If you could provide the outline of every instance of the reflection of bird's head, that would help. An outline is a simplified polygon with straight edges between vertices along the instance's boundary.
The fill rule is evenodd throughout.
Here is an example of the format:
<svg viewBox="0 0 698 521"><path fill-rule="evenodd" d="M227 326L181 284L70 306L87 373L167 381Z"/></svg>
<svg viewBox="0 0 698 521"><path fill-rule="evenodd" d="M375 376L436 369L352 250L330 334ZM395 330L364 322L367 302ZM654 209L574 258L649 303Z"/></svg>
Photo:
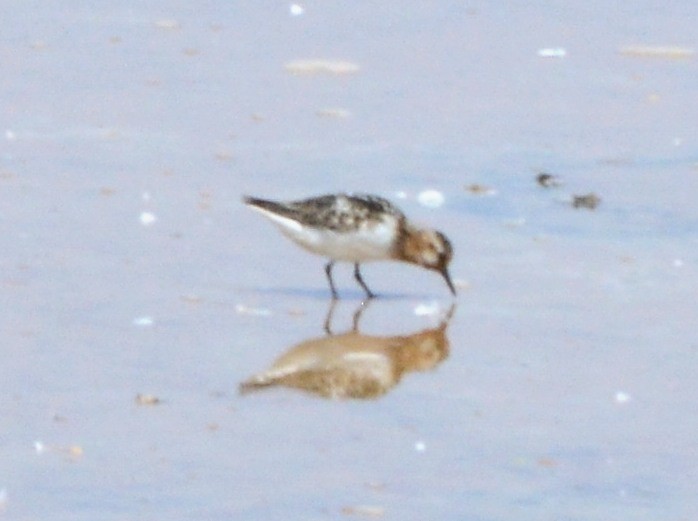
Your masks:
<svg viewBox="0 0 698 521"><path fill-rule="evenodd" d="M449 353L449 343L445 331L445 327L443 325L435 329L428 330L406 337L406 342L397 348L396 359L400 372L417 371L422 371L433 369L447 357Z"/></svg>

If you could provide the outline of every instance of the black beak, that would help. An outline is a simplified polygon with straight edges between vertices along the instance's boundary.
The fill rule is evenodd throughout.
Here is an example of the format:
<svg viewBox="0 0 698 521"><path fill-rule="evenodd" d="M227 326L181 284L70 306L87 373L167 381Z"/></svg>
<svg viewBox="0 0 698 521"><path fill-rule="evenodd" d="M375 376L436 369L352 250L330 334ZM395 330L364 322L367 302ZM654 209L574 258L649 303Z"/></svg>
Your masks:
<svg viewBox="0 0 698 521"><path fill-rule="evenodd" d="M445 280L451 292L455 297L456 295L456 290L451 279L447 269L445 266L443 269L439 271Z"/></svg>

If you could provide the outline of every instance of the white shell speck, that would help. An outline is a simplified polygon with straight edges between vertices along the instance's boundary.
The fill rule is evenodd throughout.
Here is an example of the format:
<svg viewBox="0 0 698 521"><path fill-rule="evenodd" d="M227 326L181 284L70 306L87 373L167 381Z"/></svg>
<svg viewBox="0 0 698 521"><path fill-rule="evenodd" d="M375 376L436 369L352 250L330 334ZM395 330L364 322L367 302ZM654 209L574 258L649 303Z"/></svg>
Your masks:
<svg viewBox="0 0 698 521"><path fill-rule="evenodd" d="M414 314L417 316L433 316L438 314L441 310L440 305L436 302L432 302L430 303L422 303L418 305L414 308Z"/></svg>
<svg viewBox="0 0 698 521"><path fill-rule="evenodd" d="M249 307L243 304L237 304L235 307L236 312L241 315L262 316L271 316L271 310L264 308L257 308Z"/></svg>
<svg viewBox="0 0 698 521"><path fill-rule="evenodd" d="M539 57L548 58L564 58L567 53L566 49L561 47L554 48L543 48L539 49L537 53Z"/></svg>
<svg viewBox="0 0 698 521"><path fill-rule="evenodd" d="M291 4L289 7L289 11L292 16L299 16L303 14L304 14L305 8L298 4Z"/></svg>
<svg viewBox="0 0 698 521"><path fill-rule="evenodd" d="M427 207L432 208L436 208L442 206L445 200L444 195L440 191L436 190L424 190L418 194L417 199L420 204Z"/></svg>
<svg viewBox="0 0 698 521"><path fill-rule="evenodd" d="M157 221L157 216L151 212L146 212L141 213L139 218L142 225L145 226L149 226L153 224Z"/></svg>
<svg viewBox="0 0 698 521"><path fill-rule="evenodd" d="M353 62L336 60L310 59L303 59L287 62L284 66L285 70L292 74L321 74L344 75L357 73L360 69L359 65Z"/></svg>
<svg viewBox="0 0 698 521"><path fill-rule="evenodd" d="M616 403L620 404L624 404L630 401L632 399L631 398L630 394L622 391L618 391L615 395L615 399Z"/></svg>

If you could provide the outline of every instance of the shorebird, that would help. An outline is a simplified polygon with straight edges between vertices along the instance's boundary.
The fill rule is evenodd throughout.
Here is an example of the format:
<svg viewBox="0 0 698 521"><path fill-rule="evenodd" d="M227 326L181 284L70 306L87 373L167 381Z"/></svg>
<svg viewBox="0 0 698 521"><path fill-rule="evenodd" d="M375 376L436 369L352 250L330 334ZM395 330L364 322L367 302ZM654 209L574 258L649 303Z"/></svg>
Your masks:
<svg viewBox="0 0 698 521"><path fill-rule="evenodd" d="M408 262L440 273L454 296L456 291L447 269L454 253L451 244L444 234L434 230L418 228L411 224L402 212L390 202L378 196L363 194L332 194L291 202L280 202L249 197L242 198L245 204L258 211L273 222L283 234L308 251L329 258L325 270L333 299L337 299L338 295L332 276L332 269L336 261L354 263L354 277L369 299L375 296L363 279L360 270L360 264L368 261L391 260Z"/></svg>

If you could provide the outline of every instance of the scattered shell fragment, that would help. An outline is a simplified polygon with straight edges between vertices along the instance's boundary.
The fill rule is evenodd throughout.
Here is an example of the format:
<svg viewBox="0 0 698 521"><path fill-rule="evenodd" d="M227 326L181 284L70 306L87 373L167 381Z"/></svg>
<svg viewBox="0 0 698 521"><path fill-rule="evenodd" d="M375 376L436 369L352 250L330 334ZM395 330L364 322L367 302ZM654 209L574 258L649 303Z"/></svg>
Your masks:
<svg viewBox="0 0 698 521"><path fill-rule="evenodd" d="M157 396L150 394L141 394L137 394L135 399L135 403L140 406L153 406L158 405L162 402Z"/></svg>
<svg viewBox="0 0 698 521"><path fill-rule="evenodd" d="M304 14L305 10L303 6L294 3L289 6L289 11L290 15L295 16L299 16L303 14Z"/></svg>
<svg viewBox="0 0 698 521"><path fill-rule="evenodd" d="M417 201L422 205L431 208L436 208L442 206L445 200L444 196L441 192L437 190L429 189L430 190L425 190L419 193L417 197Z"/></svg>
<svg viewBox="0 0 698 521"><path fill-rule="evenodd" d="M351 111L341 108L324 108L326 109L321 109L316 112L316 115L323 118L342 119L348 119L351 115Z"/></svg>
<svg viewBox="0 0 698 521"><path fill-rule="evenodd" d="M630 394L623 391L617 391L615 395L615 400L617 404L624 404L630 401L632 399L631 398Z"/></svg>
<svg viewBox="0 0 698 521"><path fill-rule="evenodd" d="M235 307L236 312L241 315L262 316L271 316L271 310L264 308L257 308L249 307L243 304L237 304Z"/></svg>
<svg viewBox="0 0 698 521"><path fill-rule="evenodd" d="M46 445L40 441L35 441L34 446L35 450L38 455L41 455L49 451L56 453L62 453L66 454L72 458L77 458L83 456L84 452L83 448L79 445L63 446L52 446Z"/></svg>
<svg viewBox="0 0 698 521"><path fill-rule="evenodd" d="M560 177L546 172L542 172L537 175L536 180L539 185L546 188L559 187L562 183Z"/></svg>
<svg viewBox="0 0 698 521"><path fill-rule="evenodd" d="M553 48L542 48L537 51L537 56L545 58L564 58L567 54L566 48L560 47L555 47Z"/></svg>
<svg viewBox="0 0 698 521"><path fill-rule="evenodd" d="M620 54L625 56L658 58L667 59L683 59L692 58L695 54L695 49L686 47L672 46L633 45L624 46L619 49Z"/></svg>
<svg viewBox="0 0 698 521"><path fill-rule="evenodd" d="M596 208L600 204L601 200L594 192L584 195L574 195L572 201L572 206L575 208L584 208L592 210Z"/></svg>
<svg viewBox="0 0 698 521"><path fill-rule="evenodd" d="M441 312L441 308L438 302L434 301L429 303L423 303L419 304L415 307L413 311L416 316L434 316Z"/></svg>
<svg viewBox="0 0 698 521"><path fill-rule="evenodd" d="M148 316L144 316L136 318L132 321L133 325L140 327L148 327L153 325L154 324L154 320L152 317Z"/></svg>
<svg viewBox="0 0 698 521"><path fill-rule="evenodd" d="M341 512L345 515L357 516L361 517L376 518L383 517L385 514L385 510L382 506L364 505L358 505L356 506L349 506L342 508Z"/></svg>
<svg viewBox="0 0 698 521"><path fill-rule="evenodd" d="M322 74L343 75L354 74L359 71L359 65L353 62L334 60L310 59L304 59L300 60L295 60L288 62L284 65L285 70L292 74Z"/></svg>
<svg viewBox="0 0 698 521"><path fill-rule="evenodd" d="M157 221L157 217L154 213L146 211L145 211L140 214L139 219L142 225L145 226L149 226L153 224Z"/></svg>

